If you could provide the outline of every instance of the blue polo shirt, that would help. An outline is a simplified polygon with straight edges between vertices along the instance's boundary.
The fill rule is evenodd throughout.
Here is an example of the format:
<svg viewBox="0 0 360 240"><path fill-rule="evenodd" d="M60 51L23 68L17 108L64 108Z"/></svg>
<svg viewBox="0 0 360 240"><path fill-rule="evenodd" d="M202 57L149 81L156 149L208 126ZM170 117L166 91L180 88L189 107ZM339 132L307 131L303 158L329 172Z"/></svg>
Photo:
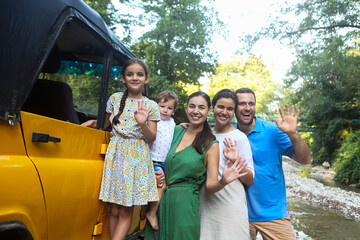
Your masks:
<svg viewBox="0 0 360 240"><path fill-rule="evenodd" d="M253 156L255 175L253 184L246 188L246 192L249 218L249 222L254 222L269 221L279 219L288 216L286 198L286 191L284 175L282 167L282 154L292 158L294 152L291 141L287 135L278 128L276 124L256 118L256 122L253 130L247 134L250 143Z"/></svg>

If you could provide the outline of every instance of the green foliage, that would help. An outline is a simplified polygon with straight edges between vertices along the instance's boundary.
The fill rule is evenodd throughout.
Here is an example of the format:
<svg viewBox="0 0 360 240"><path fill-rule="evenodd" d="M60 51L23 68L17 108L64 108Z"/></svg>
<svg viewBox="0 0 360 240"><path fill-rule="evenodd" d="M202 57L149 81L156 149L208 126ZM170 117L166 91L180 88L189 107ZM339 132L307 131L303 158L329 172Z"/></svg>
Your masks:
<svg viewBox="0 0 360 240"><path fill-rule="evenodd" d="M185 106L187 94L186 89L190 89L187 84L199 86L199 78L205 74L213 71L213 67L215 63L215 54L207 47L216 28L222 25L216 20L215 13L204 3L209 1L192 0L182 1L174 0L160 1L142 0L142 7L145 13L140 17L153 28L143 34L135 44L131 46L131 50L140 58L145 60L149 68L151 75L149 91L151 95L155 95L162 89L173 89L179 96L179 106L176 115L176 120L181 121L185 120Z"/></svg>
<svg viewBox="0 0 360 240"><path fill-rule="evenodd" d="M302 117L301 121L304 127L308 127L316 130L311 133L313 162L319 164L325 161L334 162L336 151L349 134L359 129L360 109L359 105L360 93L360 59L359 55L360 17L360 8L359 1L355 0L344 1L340 0L323 1L315 0L305 0L298 3L286 2L282 7L281 14L277 14L262 30L250 37L245 37L250 46L260 39L269 37L286 43L295 50L297 59L292 64L291 70L287 73L285 99L300 108Z"/></svg>
<svg viewBox="0 0 360 240"><path fill-rule="evenodd" d="M136 16L134 16L125 11L121 11L124 9L116 9L112 1L110 0L85 0L83 1L96 11L97 11L104 21L109 27L113 31L117 30L117 26L119 23L124 31L122 34L123 38L120 40L124 43L130 43L132 38L131 36L132 32L132 27L134 26L134 22L136 22ZM114 0L127 6L131 6L133 1L129 0Z"/></svg>
<svg viewBox="0 0 360 240"><path fill-rule="evenodd" d="M180 1L176 0L164 1L151 1L143 0L143 7L145 11L145 15L148 19L155 27L144 34L132 48L135 54L139 57L145 59L152 73L164 76L172 83L178 82L198 84L198 80L205 72L211 72L214 64L214 55L208 47L210 39L214 32L214 25L212 18L212 10L198 0Z"/></svg>
<svg viewBox="0 0 360 240"><path fill-rule="evenodd" d="M317 46L322 44L323 37L331 38L334 34L340 36L344 39L354 39L358 34L360 27L360 17L359 13L360 7L358 0L332 0L326 1L320 0L304 0L297 3L291 1L287 1L282 4L280 12L274 12L271 18L261 30L254 34L244 36L242 40L246 43L243 50L251 51L252 45L260 39L266 38L279 39L282 43L286 42L289 46L302 48L304 43L309 43L314 45L310 49L316 48Z"/></svg>
<svg viewBox="0 0 360 240"><path fill-rule="evenodd" d="M350 184L354 184L358 187L360 187L360 130L358 130L345 140L342 145L337 151L336 160L334 166L336 171L335 180L343 183Z"/></svg>
<svg viewBox="0 0 360 240"><path fill-rule="evenodd" d="M311 147L313 154L313 163L320 163L327 161L331 162L334 158L335 150L339 148L343 139L341 135L343 130L359 129L359 124L351 120L360 118L359 104L360 92L360 67L359 69L360 60L359 56L352 54L348 54L351 48L347 47L340 37L334 37L324 42L322 46L311 50L303 50L298 53L298 61L294 63L289 73L286 82L288 86L298 86L295 93L292 96L293 103L301 106L303 116L305 116L303 123L309 127L314 127L318 130L312 133L314 140Z"/></svg>
<svg viewBox="0 0 360 240"><path fill-rule="evenodd" d="M325 35L330 34L342 28L351 28L357 31L356 29L360 29L359 20L359 0L349 0L345 1L341 0L321 1L317 0L306 0L297 4L295 8L296 10L290 12L295 12L300 17L302 13L307 15L305 16L297 27L293 29L293 31L287 34L296 34L300 35L306 32L311 31L315 32L319 35ZM349 31L344 34L350 34L354 33L353 31Z"/></svg>
<svg viewBox="0 0 360 240"><path fill-rule="evenodd" d="M119 22L116 16L117 11L111 1L112 0L84 0L84 2L92 8L97 12L98 12L108 26L109 26L113 31L115 27L113 26L118 23L120 23Z"/></svg>
<svg viewBox="0 0 360 240"><path fill-rule="evenodd" d="M210 75L210 81L208 93L211 98L220 90L224 88L230 89L234 91L242 87L253 89L256 94L257 102L257 113L270 113L268 106L272 101L276 100L275 93L277 88L275 82L271 78L270 72L262 60L254 56L251 56L247 58L237 58L229 62L218 64L214 74Z"/></svg>

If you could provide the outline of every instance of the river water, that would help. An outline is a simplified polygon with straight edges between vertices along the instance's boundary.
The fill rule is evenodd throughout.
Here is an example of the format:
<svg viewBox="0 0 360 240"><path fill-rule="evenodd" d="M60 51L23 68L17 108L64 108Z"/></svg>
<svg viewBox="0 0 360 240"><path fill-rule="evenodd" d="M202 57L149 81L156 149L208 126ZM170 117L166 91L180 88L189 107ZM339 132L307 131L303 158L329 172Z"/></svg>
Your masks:
<svg viewBox="0 0 360 240"><path fill-rule="evenodd" d="M360 239L360 223L351 218L349 218L327 207L323 207L316 204L312 204L304 200L292 199L288 199L288 209L292 219L292 224L297 234L297 239L312 239L325 240L334 239L345 240Z"/></svg>
<svg viewBox="0 0 360 240"><path fill-rule="evenodd" d="M284 159L283 164L286 182L288 202L288 210L291 217L293 226L298 239L330 240L335 239L348 240L360 240L360 189L347 187L344 189L335 185L331 179L334 174L331 170L328 170L321 167L302 166L298 165L292 160ZM257 239L262 239L259 234Z"/></svg>

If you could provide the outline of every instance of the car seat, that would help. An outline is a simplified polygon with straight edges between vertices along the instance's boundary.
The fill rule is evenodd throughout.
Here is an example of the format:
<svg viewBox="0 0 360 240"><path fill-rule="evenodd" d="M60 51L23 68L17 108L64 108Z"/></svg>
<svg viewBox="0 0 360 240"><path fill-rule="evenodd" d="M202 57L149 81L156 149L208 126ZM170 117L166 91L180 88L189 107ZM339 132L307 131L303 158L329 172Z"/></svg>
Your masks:
<svg viewBox="0 0 360 240"><path fill-rule="evenodd" d="M21 110L53 118L60 120L67 121L77 124L79 124L79 120L75 109L73 104L73 100L72 91L70 87L67 83L49 80L38 79L34 86L30 95L23 106Z"/></svg>

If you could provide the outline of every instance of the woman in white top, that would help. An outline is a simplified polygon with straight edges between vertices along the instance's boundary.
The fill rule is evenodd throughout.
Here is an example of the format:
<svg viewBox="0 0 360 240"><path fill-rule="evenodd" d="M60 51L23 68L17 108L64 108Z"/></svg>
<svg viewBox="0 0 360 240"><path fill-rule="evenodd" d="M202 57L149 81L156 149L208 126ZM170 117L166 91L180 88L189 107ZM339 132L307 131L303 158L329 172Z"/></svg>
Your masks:
<svg viewBox="0 0 360 240"><path fill-rule="evenodd" d="M219 168L219 177L221 176L225 164L227 160L224 155L231 154L238 154L244 160L245 158L247 166L244 170L249 173L229 184L220 191L210 195L203 186L200 190L200 205L201 227L201 235L200 239L205 240L242 239L249 239L249 228L247 206L244 184L248 186L252 184L254 175L253 159L250 145L246 135L231 125L230 122L234 115L237 105L237 97L231 90L223 89L216 94L212 101L214 115L216 123L213 132L219 142L220 151Z"/></svg>

